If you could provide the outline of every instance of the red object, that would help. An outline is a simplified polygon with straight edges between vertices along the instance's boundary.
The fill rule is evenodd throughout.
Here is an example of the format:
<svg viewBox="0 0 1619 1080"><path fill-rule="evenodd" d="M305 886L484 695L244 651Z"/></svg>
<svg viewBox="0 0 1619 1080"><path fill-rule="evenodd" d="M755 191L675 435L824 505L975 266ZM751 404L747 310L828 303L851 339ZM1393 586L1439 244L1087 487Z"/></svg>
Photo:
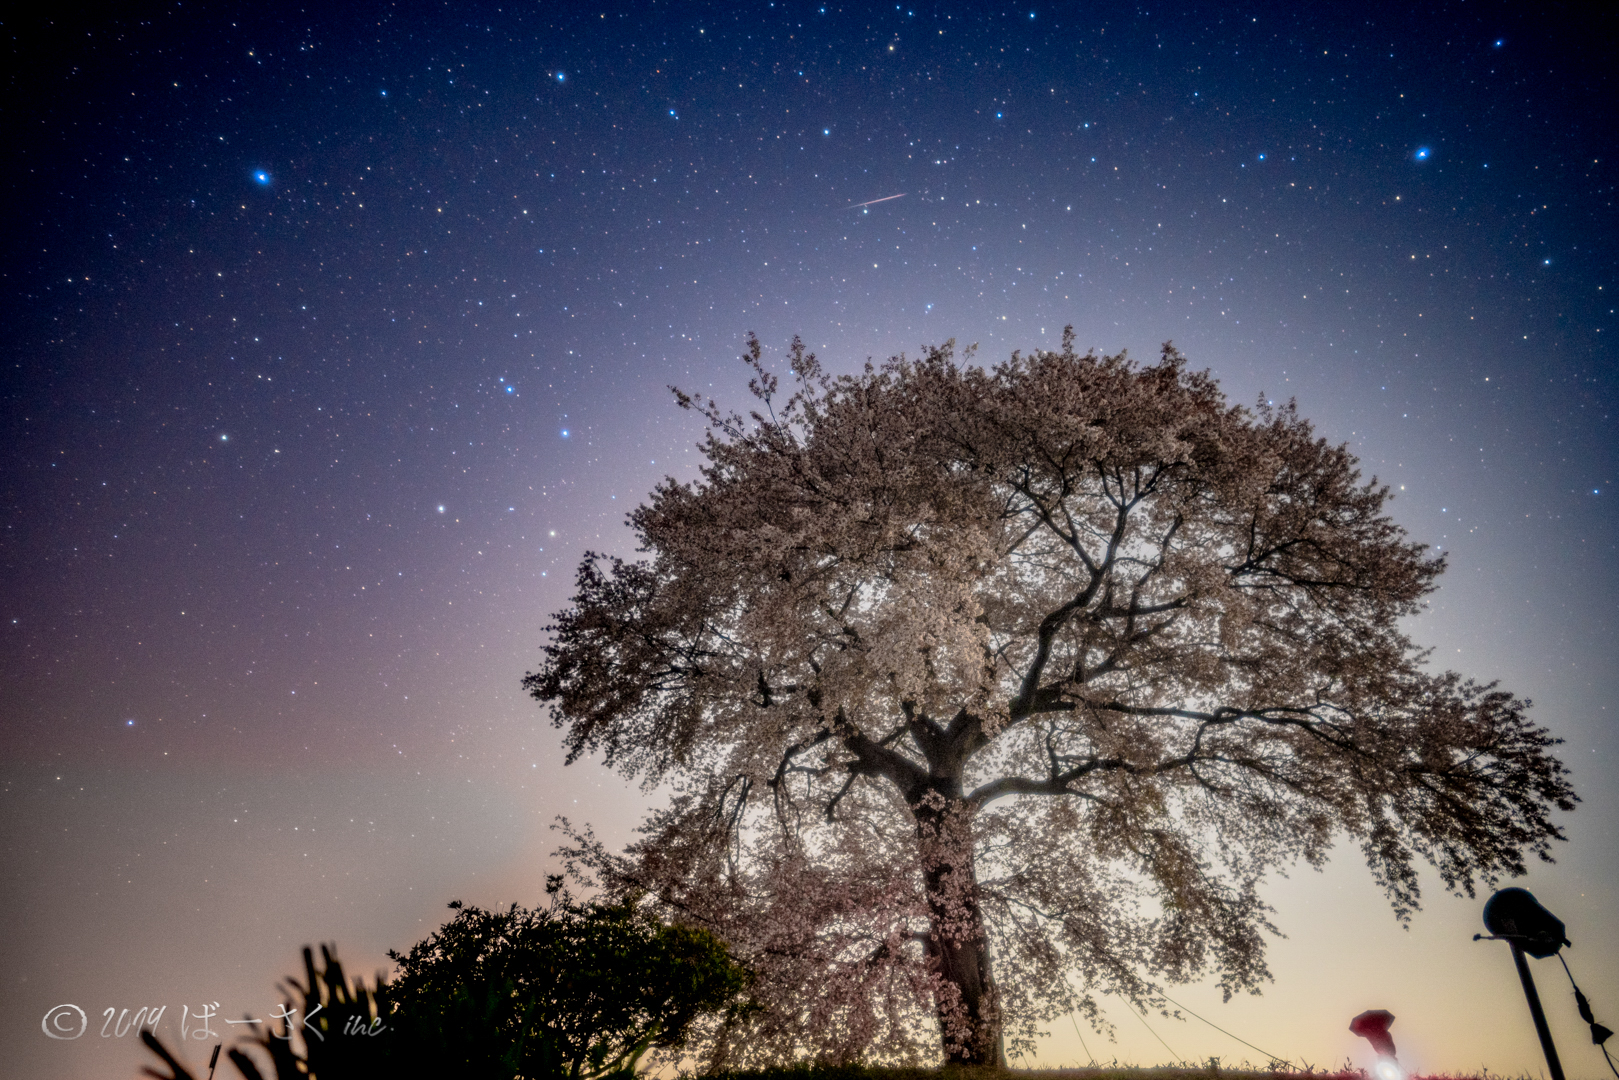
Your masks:
<svg viewBox="0 0 1619 1080"><path fill-rule="evenodd" d="M1369 1010L1357 1015L1351 1022L1348 1028L1351 1032L1368 1040L1379 1054L1393 1058L1396 1054L1395 1045L1388 1029L1396 1017L1386 1010Z"/></svg>

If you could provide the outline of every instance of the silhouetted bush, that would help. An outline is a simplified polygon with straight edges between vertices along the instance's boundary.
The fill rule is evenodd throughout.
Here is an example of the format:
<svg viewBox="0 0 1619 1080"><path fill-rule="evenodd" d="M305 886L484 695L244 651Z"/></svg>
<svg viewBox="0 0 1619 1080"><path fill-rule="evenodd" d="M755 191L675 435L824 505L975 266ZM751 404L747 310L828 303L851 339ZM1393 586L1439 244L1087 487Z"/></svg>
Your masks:
<svg viewBox="0 0 1619 1080"><path fill-rule="evenodd" d="M576 904L552 878L550 908L489 911L452 902L455 917L405 955L389 952L400 968L396 979L368 987L358 978L350 988L331 949L322 947L323 967L317 970L311 949L304 949L306 983L288 982L293 997L302 999L295 1033L284 1024L247 1043L268 1055L275 1080L438 1080L588 1080L631 1075L650 1048L680 1048L693 1021L704 1015L740 1012L748 975L708 931L661 922L630 904ZM146 1074L164 1080L196 1080L150 1031L141 1038L169 1066L169 1074L146 1068ZM268 1080L260 1065L244 1048L231 1048L229 1058L245 1080Z"/></svg>
<svg viewBox="0 0 1619 1080"><path fill-rule="evenodd" d="M389 953L399 966L398 978L379 992L386 1022L396 1023L414 1044L413 1055L463 1076L595 1078L632 1073L648 1049L679 1047L697 1016L738 1009L747 976L712 934L694 927L663 924L632 905L578 905L567 899L553 878L553 904L549 909L488 911L452 903L456 917L406 955Z"/></svg>

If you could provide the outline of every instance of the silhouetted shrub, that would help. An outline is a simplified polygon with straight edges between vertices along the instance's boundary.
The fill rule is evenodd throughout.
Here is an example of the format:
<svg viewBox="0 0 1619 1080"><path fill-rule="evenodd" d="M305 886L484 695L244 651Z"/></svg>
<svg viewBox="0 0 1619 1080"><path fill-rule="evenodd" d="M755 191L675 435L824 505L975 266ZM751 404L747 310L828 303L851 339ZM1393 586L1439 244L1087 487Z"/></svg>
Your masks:
<svg viewBox="0 0 1619 1080"><path fill-rule="evenodd" d="M285 987L299 1004L295 1031L285 1023L228 1052L230 1060L246 1080L268 1080L249 1048L267 1054L275 1080L560 1080L594 1080L631 1075L650 1048L679 1048L694 1020L703 1015L740 1012L748 976L713 935L697 928L664 924L631 904L575 904L553 878L550 908L489 911L452 902L455 917L406 954L388 953L399 966L397 978L368 987L358 978L350 987L330 947L321 947L323 966L317 970L311 949L304 948L306 983L289 980ZM141 1038L171 1071L144 1070L160 1080L197 1080L149 1030Z"/></svg>
<svg viewBox="0 0 1619 1080"><path fill-rule="evenodd" d="M453 903L456 917L406 955L389 953L399 966L398 978L378 992L386 1023L397 1024L419 1060L431 1060L459 1076L595 1078L632 1073L649 1048L679 1048L697 1016L739 1009L747 975L712 934L694 927L665 925L630 904L580 905L569 901L553 881L553 904L549 909L488 911Z"/></svg>

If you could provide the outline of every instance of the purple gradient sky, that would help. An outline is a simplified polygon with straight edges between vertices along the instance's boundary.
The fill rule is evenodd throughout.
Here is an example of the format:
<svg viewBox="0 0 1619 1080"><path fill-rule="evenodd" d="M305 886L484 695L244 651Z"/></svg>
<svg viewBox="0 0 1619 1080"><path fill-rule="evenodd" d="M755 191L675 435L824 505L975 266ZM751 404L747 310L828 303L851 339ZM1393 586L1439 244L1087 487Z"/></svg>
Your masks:
<svg viewBox="0 0 1619 1080"><path fill-rule="evenodd" d="M335 940L353 971L370 972L443 921L446 901L538 903L558 813L625 839L651 796L588 763L562 769L557 735L519 689L585 548L630 553L623 517L663 475L694 476L701 426L672 403L669 383L743 404L742 336L754 330L775 352L799 332L834 372L947 337L980 344L980 361L1055 343L1071 322L1082 345L1149 358L1170 338L1239 401L1286 396L1399 492L1392 512L1417 538L1450 552L1452 569L1413 632L1441 666L1504 681L1559 735L1583 799L1558 860L1524 882L1568 923L1575 971L1606 1023L1619 1027L1619 734L1615 722L1615 263L1613 16L1540 15L1503 3L1441 3L1418 14L1217 3L1186 8L765 3L489 7L485 5L152 6L113 22L10 19L3 116L12 149L5 241L0 650L0 874L11 927L0 940L0 1057L34 1078L134 1075L143 1058L132 1037L99 1038L102 1010L166 1004L171 1039L182 1004L266 1016L303 943ZM1275 982L1262 997L1222 1005L1206 986L1173 991L1188 1007L1267 1051L1322 1066L1371 1058L1345 1026L1363 1008L1390 1008L1406 1062L1426 1070L1533 1073L1540 1059L1504 946L1472 943L1482 900L1450 900L1430 878L1426 910L1401 931L1352 850L1276 884ZM1112 1005L1118 1042L1059 1026L1033 1065L1260 1056L1197 1020L1139 1022ZM1555 968L1540 965L1541 986L1573 1080L1604 1075ZM40 1018L65 1001L93 1017L83 1040L47 1040Z"/></svg>

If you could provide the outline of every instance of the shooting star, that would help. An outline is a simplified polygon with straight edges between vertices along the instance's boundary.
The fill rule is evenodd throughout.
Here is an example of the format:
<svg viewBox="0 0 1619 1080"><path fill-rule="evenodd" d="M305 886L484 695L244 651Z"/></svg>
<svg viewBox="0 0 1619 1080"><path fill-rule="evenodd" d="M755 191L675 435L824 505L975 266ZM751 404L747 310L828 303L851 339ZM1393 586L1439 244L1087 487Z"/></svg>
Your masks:
<svg viewBox="0 0 1619 1080"><path fill-rule="evenodd" d="M895 195L889 196L847 206L845 209L851 209L869 207L870 205L903 197L906 193L901 193Z"/></svg>

